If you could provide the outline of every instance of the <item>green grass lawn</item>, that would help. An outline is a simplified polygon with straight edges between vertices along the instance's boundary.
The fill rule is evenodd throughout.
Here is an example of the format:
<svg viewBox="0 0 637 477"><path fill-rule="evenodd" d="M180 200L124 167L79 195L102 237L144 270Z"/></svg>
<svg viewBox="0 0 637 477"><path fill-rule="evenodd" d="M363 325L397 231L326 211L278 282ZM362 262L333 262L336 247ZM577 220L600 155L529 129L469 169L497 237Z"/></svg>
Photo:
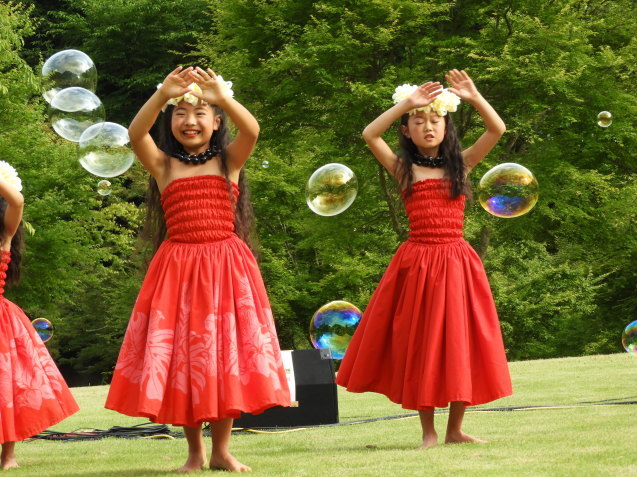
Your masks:
<svg viewBox="0 0 637 477"><path fill-rule="evenodd" d="M637 405L580 406L584 401L618 400L637 401L637 357L626 354L518 362L510 363L515 395L477 408L525 406L556 406L552 408L514 411L472 412L465 417L465 431L487 440L489 444L440 445L426 451L418 451L420 430L417 418L387 420L344 426L315 428L280 434L254 434L240 433L233 436L233 451L240 460L254 468L253 476L495 476L637 476ZM185 462L186 444L185 439L109 439L78 442L35 441L19 443L16 448L20 468L7 472L11 476L155 476L173 473ZM113 426L128 426L148 421L138 418L131 418L103 409L107 386L72 389L81 407L80 412L54 427L58 431L69 431L81 428L107 429ZM340 422L411 413L390 402L383 396L372 394L350 394L339 388ZM443 441L447 415L441 414L435 417L439 435ZM211 470L196 474L215 474Z"/></svg>

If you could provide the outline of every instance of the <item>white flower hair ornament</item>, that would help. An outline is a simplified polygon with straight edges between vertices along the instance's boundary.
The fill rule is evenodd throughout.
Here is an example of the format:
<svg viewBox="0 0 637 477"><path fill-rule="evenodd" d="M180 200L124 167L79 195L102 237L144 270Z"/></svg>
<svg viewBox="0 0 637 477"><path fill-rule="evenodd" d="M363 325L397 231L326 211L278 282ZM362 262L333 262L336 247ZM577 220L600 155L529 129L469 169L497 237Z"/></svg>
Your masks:
<svg viewBox="0 0 637 477"><path fill-rule="evenodd" d="M195 106L200 102L203 104L209 104L190 93L185 93L184 95L174 98L168 100L161 111L165 111L168 105L177 105L180 101L185 101ZM233 83L230 81L225 81L221 75L216 75L217 80L221 85L224 96L233 97L234 93L232 89ZM201 95L202 91L198 84L193 82L187 88ZM157 84L157 89L161 88L163 83Z"/></svg>
<svg viewBox="0 0 637 477"><path fill-rule="evenodd" d="M420 108L416 108L409 111L409 114L412 115L419 111L429 112L434 111L440 116L445 116L449 112L455 112L461 101L459 96L451 92L447 89L443 87L442 91L431 104ZM395 105L396 104L408 98L418 89L417 85L404 84L395 88L395 92L392 96Z"/></svg>
<svg viewBox="0 0 637 477"><path fill-rule="evenodd" d="M5 161L0 160L0 178L13 186L18 191L22 191L22 182L17 173L16 169L9 164Z"/></svg>

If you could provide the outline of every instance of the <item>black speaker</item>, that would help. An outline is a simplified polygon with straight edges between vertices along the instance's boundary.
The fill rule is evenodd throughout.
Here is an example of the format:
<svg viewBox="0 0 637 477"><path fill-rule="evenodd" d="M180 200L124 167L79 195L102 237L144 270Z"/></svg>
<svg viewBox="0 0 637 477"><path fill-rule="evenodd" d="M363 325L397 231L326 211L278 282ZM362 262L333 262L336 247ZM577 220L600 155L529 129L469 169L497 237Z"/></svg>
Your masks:
<svg viewBox="0 0 637 477"><path fill-rule="evenodd" d="M329 349L323 350L295 350L291 352L296 388L296 401L299 406L287 407L277 406L269 409L258 415L243 413L239 419L235 419L233 427L244 428L292 427L338 423L338 408L334 366Z"/></svg>

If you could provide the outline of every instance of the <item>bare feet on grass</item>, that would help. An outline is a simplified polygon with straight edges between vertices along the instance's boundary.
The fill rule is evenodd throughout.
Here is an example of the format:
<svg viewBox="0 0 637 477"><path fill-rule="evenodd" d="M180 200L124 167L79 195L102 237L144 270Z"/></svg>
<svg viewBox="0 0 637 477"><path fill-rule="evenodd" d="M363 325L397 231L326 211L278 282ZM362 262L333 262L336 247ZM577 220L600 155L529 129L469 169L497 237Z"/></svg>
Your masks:
<svg viewBox="0 0 637 477"><path fill-rule="evenodd" d="M437 445L438 441L438 436L436 432L432 433L423 434L423 440L422 445L418 447L418 449L423 450L430 448Z"/></svg>
<svg viewBox="0 0 637 477"><path fill-rule="evenodd" d="M202 470L204 466L205 462L205 455L189 455L189 456L184 466L177 471L179 473L188 473Z"/></svg>
<svg viewBox="0 0 637 477"><path fill-rule="evenodd" d="M461 432L447 433L445 440L445 444L464 443L471 443L486 444L487 441L482 440L470 435L460 431Z"/></svg>
<svg viewBox="0 0 637 477"><path fill-rule="evenodd" d="M2 445L2 450L0 456L0 463L2 470L6 470L19 467L15 455L15 442L7 442Z"/></svg>
<svg viewBox="0 0 637 477"><path fill-rule="evenodd" d="M238 472L248 472L252 470L249 466L243 464L237 460L234 456L229 453L222 454L214 454L210 462L210 469L215 470L222 470Z"/></svg>
<svg viewBox="0 0 637 477"><path fill-rule="evenodd" d="M2 470L6 470L19 467L15 457L11 457L13 458L4 459L3 458L1 462Z"/></svg>

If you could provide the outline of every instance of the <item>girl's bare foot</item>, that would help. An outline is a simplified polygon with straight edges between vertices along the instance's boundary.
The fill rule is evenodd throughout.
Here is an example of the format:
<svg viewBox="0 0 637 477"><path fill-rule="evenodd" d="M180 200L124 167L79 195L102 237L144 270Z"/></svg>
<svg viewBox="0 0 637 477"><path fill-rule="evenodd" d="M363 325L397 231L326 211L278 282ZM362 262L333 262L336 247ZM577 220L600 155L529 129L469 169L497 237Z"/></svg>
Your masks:
<svg viewBox="0 0 637 477"><path fill-rule="evenodd" d="M2 466L2 470L6 470L19 467L19 466L14 456L13 458L2 459L1 466Z"/></svg>
<svg viewBox="0 0 637 477"><path fill-rule="evenodd" d="M458 443L474 443L485 444L488 442L467 434L461 431L459 432L447 433L445 440L445 444Z"/></svg>
<svg viewBox="0 0 637 477"><path fill-rule="evenodd" d="M423 450L434 446L437 445L438 441L438 436L436 432L432 433L423 434L423 440L422 445L417 448Z"/></svg>
<svg viewBox="0 0 637 477"><path fill-rule="evenodd" d="M213 454L210 463L210 468L214 470L223 470L239 472L248 472L252 470L250 467L245 465L240 462L233 456L230 453L220 454L221 455Z"/></svg>
<svg viewBox="0 0 637 477"><path fill-rule="evenodd" d="M189 456L184 466L177 471L179 473L188 473L198 471L203 469L205 462L205 456L199 455L189 455Z"/></svg>
<svg viewBox="0 0 637 477"><path fill-rule="evenodd" d="M15 455L15 442L7 442L2 444L2 450L0 456L0 465L2 470L6 470L19 467Z"/></svg>

